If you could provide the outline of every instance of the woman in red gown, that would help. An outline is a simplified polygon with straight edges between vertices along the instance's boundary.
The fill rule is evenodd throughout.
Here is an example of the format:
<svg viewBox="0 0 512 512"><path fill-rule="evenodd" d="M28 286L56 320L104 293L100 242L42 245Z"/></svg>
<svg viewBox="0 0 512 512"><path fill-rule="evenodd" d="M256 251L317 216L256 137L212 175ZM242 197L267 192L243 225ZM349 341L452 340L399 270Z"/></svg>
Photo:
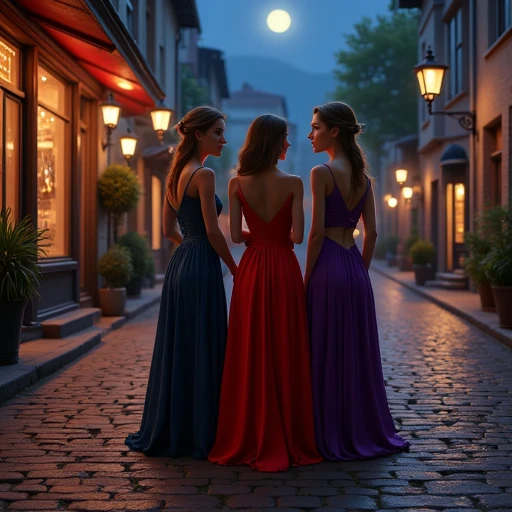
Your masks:
<svg viewBox="0 0 512 512"><path fill-rule="evenodd" d="M216 442L209 456L210 461L225 465L246 464L259 471L284 471L290 467L316 463L322 460L317 451L314 435L309 347L305 295L301 272L293 247L304 239L303 180L280 171L276 166L278 159L284 160L288 148L286 120L269 113L257 118L250 126L244 146L240 151L238 176L229 182L230 226L233 241L247 246L237 271L231 301L226 358L224 368ZM246 220L249 231L242 230L242 214Z"/></svg>

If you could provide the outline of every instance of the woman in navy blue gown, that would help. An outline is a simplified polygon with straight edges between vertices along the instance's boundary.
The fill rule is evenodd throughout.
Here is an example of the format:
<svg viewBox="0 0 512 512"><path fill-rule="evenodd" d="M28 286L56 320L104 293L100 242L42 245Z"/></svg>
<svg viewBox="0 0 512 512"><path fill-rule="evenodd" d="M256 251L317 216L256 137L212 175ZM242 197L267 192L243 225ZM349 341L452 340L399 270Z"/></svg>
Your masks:
<svg viewBox="0 0 512 512"><path fill-rule="evenodd" d="M225 122L223 113L208 107L199 107L189 112L176 126L181 139L176 149L166 182L166 199L164 203L163 220L164 235L178 245L170 261L164 281L154 349L141 426L139 432L129 435L125 442L132 449L150 455L178 457L187 456L205 460L215 441L220 392L227 334L227 308L220 259L224 261L234 277L237 268L218 223L218 217L223 205L215 193L215 171L202 166L208 155L220 156L226 141L224 137Z"/></svg>

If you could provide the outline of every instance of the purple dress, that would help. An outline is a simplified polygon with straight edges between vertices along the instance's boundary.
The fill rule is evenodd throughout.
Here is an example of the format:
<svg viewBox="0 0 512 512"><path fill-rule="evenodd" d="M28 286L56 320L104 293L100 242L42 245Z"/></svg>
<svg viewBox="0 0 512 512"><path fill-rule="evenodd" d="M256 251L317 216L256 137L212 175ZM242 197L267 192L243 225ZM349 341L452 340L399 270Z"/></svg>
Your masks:
<svg viewBox="0 0 512 512"><path fill-rule="evenodd" d="M325 236L320 253L307 287L307 305L310 336L315 429L318 451L328 460L352 460L387 455L408 447L408 443L397 434L388 406L382 371L374 300L371 282L356 244L347 249ZM333 175L334 185L333 193L326 197L325 212L325 227L355 227L362 212L370 184L369 180L365 193L354 209L348 211Z"/></svg>

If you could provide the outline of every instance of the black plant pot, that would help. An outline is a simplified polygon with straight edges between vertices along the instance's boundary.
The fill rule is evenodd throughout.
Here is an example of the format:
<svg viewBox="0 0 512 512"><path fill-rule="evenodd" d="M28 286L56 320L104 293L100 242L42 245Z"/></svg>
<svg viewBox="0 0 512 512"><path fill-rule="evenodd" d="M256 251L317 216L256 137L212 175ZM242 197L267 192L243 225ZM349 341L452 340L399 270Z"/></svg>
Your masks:
<svg viewBox="0 0 512 512"><path fill-rule="evenodd" d="M143 276L134 276L128 283L126 286L127 296L130 297L140 297L143 281Z"/></svg>
<svg viewBox="0 0 512 512"><path fill-rule="evenodd" d="M16 364L18 361L22 323L27 301L15 301L13 302L0 302L0 330L2 333L2 340L0 344L0 365L7 365Z"/></svg>
<svg viewBox="0 0 512 512"><path fill-rule="evenodd" d="M424 286L426 281L434 279L434 271L432 265L423 265L413 264L413 268L415 276L416 285Z"/></svg>

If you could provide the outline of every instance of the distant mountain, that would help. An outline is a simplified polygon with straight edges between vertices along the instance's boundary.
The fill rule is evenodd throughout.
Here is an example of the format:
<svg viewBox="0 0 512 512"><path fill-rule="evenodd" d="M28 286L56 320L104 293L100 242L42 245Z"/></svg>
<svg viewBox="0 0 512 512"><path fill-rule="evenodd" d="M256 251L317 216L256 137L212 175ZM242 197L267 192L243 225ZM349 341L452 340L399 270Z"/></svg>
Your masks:
<svg viewBox="0 0 512 512"><path fill-rule="evenodd" d="M241 89L243 83L247 82L256 89L271 93L283 95L286 99L290 121L295 122L298 126L298 134L299 138L305 137L309 131L313 107L329 100L329 96L335 88L335 83L333 73L309 73L298 69L278 59L250 56L232 56L226 58L228 80L230 91L235 91Z"/></svg>

